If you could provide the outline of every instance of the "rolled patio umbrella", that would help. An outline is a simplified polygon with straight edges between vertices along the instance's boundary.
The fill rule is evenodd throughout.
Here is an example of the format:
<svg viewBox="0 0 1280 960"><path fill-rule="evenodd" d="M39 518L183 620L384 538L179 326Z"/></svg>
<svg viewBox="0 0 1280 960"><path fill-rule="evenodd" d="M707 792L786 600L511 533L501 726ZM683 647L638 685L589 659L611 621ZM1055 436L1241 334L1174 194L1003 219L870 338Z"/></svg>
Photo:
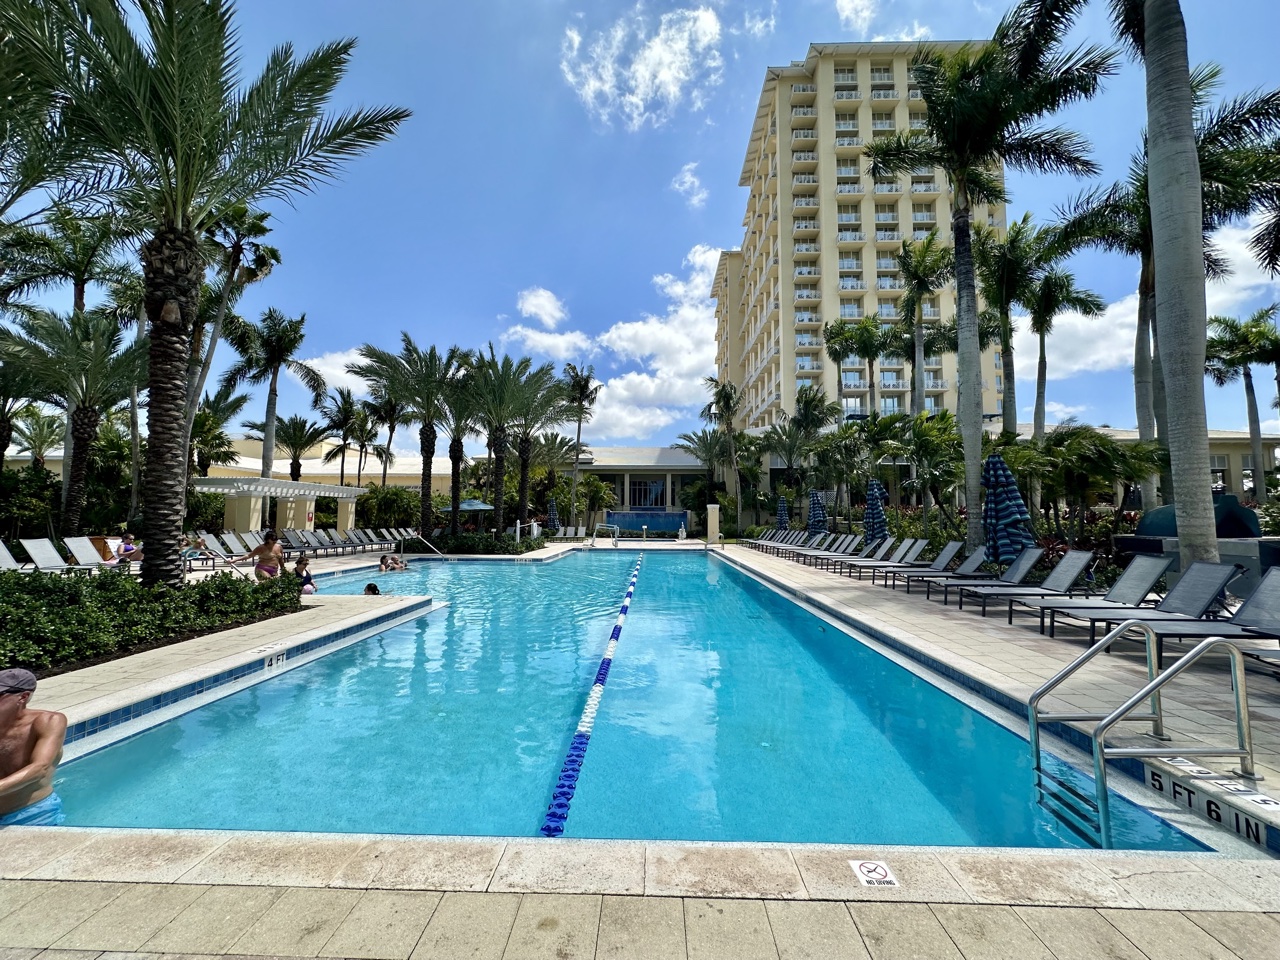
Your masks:
<svg viewBox="0 0 1280 960"><path fill-rule="evenodd" d="M553 497L549 502L548 517L546 526L548 530L553 533L559 530L560 525L558 519L557 506Z"/></svg>
<svg viewBox="0 0 1280 960"><path fill-rule="evenodd" d="M882 483L877 479L873 479L869 482L866 495L867 499L863 522L865 539L867 543L877 542L888 536L888 529L886 517L884 511L884 501L889 497Z"/></svg>
<svg viewBox="0 0 1280 960"><path fill-rule="evenodd" d="M790 521L788 504L785 496L779 496L777 506L776 528L779 530L788 530Z"/></svg>
<svg viewBox="0 0 1280 960"><path fill-rule="evenodd" d="M816 490L811 490L810 497L808 525L808 533L814 534L827 532L827 514L821 493Z"/></svg>
<svg viewBox="0 0 1280 960"><path fill-rule="evenodd" d="M981 484L987 491L983 506L983 522L987 558L1002 564L1011 563L1023 549L1036 544L1030 529L1030 516L1012 473L1000 454L993 452L984 463Z"/></svg>

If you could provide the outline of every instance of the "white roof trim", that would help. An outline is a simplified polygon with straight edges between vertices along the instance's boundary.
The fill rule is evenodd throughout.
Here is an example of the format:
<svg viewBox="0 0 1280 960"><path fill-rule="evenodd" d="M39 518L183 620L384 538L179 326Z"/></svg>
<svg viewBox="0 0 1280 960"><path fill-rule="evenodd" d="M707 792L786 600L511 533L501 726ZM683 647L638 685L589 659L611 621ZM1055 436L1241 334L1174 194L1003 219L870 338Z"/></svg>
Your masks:
<svg viewBox="0 0 1280 960"><path fill-rule="evenodd" d="M253 478L194 478L193 485L198 492L220 493L233 496L269 496L290 498L326 496L341 499L354 499L367 492L367 488L313 483L257 477Z"/></svg>

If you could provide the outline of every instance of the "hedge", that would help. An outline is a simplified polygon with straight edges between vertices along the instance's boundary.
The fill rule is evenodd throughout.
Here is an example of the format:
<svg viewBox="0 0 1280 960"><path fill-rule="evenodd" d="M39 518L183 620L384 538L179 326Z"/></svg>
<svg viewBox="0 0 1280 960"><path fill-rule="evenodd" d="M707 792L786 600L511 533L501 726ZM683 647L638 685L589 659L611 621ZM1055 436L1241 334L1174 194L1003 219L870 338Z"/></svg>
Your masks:
<svg viewBox="0 0 1280 960"><path fill-rule="evenodd" d="M506 534L494 535L487 533L463 533L454 538L445 533L431 541L433 545L444 554L516 555L526 553L543 547L546 543L545 538L541 537L534 538L524 537L517 543L514 536Z"/></svg>
<svg viewBox="0 0 1280 960"><path fill-rule="evenodd" d="M125 572L108 571L92 576L58 576L21 572L0 572L0 668L23 667L39 673L54 672L69 665L124 654L135 648L161 645L300 609L300 581L291 575L257 584L228 572L176 588L145 586Z"/></svg>

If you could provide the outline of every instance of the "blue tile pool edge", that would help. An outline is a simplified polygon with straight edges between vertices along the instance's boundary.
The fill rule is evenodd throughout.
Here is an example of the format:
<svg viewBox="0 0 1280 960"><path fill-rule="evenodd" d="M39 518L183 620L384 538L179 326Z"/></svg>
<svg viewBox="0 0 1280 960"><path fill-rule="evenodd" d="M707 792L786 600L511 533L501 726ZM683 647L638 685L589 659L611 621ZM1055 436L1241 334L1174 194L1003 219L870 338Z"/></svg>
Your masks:
<svg viewBox="0 0 1280 960"><path fill-rule="evenodd" d="M389 611L347 626L327 631L319 636L273 652L268 656L257 655L248 661L178 687L69 725L64 740L66 746L192 698L254 675L267 672L274 664L289 661L328 646L335 645L356 635L387 626L396 621L415 618L442 606L429 597L423 597Z"/></svg>
<svg viewBox="0 0 1280 960"><path fill-rule="evenodd" d="M809 605L855 630L863 633L897 653L941 676L965 690L1025 721L1027 716L1026 703L930 655L910 644L864 622L809 592L757 570L722 552L707 550L709 555L726 563L748 576L756 579L792 599ZM1052 722L1041 725L1042 731L1063 741L1086 754L1092 754L1092 739L1085 733L1065 723ZM1107 761L1110 767L1147 788L1145 764L1136 758L1119 758ZM1266 828L1264 847L1274 855L1280 856L1280 827L1263 817L1247 811L1239 811L1263 823ZM1143 809L1151 816L1168 823L1159 813L1143 805ZM1018 731L1010 731L1025 740L1025 736ZM1168 767L1170 780L1176 771ZM1213 827L1212 821L1202 818L1207 825ZM1174 829L1186 832L1176 825L1168 824ZM1227 827L1217 827L1230 833Z"/></svg>

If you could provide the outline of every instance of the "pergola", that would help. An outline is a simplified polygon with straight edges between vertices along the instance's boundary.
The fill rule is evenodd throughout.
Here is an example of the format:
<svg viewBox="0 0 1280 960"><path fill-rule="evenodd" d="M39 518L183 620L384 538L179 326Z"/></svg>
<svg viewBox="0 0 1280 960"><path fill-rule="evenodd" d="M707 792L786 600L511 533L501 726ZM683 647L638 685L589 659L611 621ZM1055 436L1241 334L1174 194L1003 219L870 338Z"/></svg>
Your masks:
<svg viewBox="0 0 1280 960"><path fill-rule="evenodd" d="M276 498L275 528L280 529L313 529L316 497L332 497L337 499L337 526L341 531L355 526L355 501L367 488L258 477L230 478L204 478L195 478L192 485L196 491L222 494L226 499L224 514L224 530L257 530L263 528L263 498Z"/></svg>

